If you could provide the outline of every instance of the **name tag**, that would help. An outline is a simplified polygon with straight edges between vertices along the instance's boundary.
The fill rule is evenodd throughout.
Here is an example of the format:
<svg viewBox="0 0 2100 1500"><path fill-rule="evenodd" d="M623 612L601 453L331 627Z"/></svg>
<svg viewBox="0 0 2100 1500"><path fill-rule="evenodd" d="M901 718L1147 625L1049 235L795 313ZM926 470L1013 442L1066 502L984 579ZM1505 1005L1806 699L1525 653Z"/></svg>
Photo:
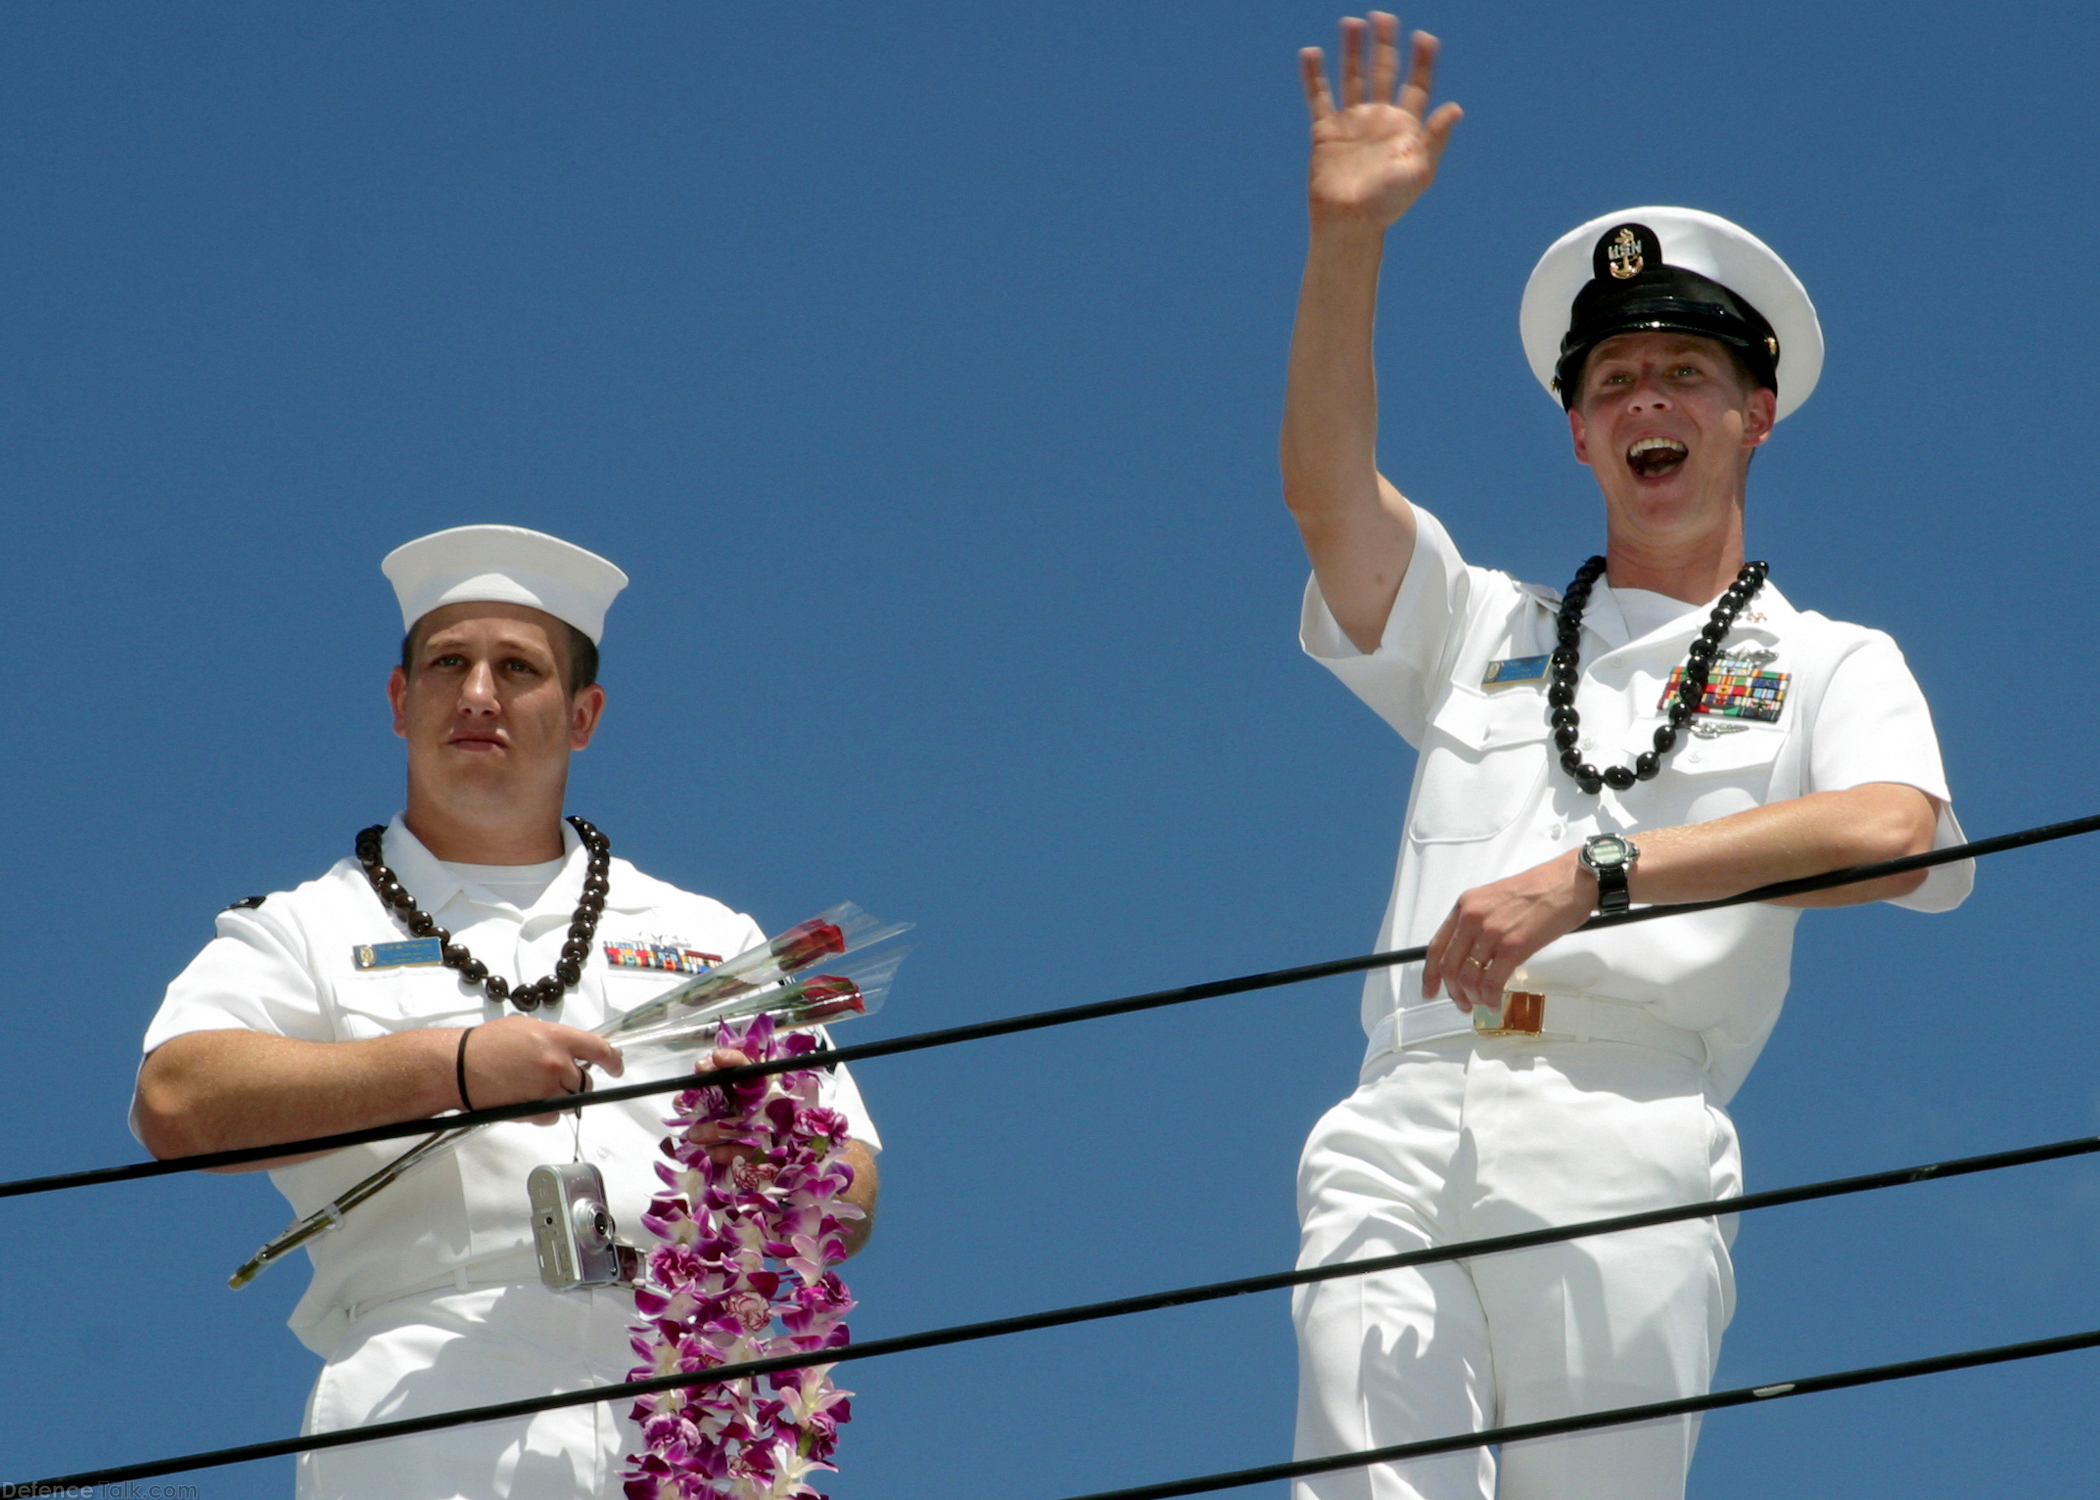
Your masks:
<svg viewBox="0 0 2100 1500"><path fill-rule="evenodd" d="M685 974L703 973L721 962L721 956L671 944L639 942L607 942L602 946L608 964L613 967Z"/></svg>
<svg viewBox="0 0 2100 1500"><path fill-rule="evenodd" d="M1726 670L1718 660L1715 670L1711 672L1703 699L1697 711L1701 714L1775 724L1780 718L1790 679L1788 673L1753 670ZM1676 696L1683 674L1681 666L1673 672L1657 707L1664 710Z"/></svg>
<svg viewBox="0 0 2100 1500"><path fill-rule="evenodd" d="M1518 683L1541 681L1547 678L1549 672L1550 654L1498 660L1489 663L1481 683L1482 689L1492 689Z"/></svg>
<svg viewBox="0 0 2100 1500"><path fill-rule="evenodd" d="M353 947L353 963L358 970L365 971L406 966L437 965L442 963L442 945L439 939L433 937Z"/></svg>

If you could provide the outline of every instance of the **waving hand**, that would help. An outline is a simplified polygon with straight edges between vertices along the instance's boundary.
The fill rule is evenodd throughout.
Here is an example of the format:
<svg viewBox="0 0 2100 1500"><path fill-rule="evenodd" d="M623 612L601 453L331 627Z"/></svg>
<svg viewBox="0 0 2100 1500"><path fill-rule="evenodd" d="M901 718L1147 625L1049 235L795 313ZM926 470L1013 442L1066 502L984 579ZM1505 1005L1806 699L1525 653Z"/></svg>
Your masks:
<svg viewBox="0 0 2100 1500"><path fill-rule="evenodd" d="M1425 119L1438 51L1436 38L1418 31L1412 40L1410 66L1404 86L1399 87L1399 23L1392 14L1372 12L1367 21L1351 17L1342 22L1341 108L1330 92L1321 49L1307 47L1300 55L1304 86L1313 121L1309 195L1313 218L1365 219L1383 228L1398 220L1434 180L1439 160L1462 111L1447 101ZM1364 58L1366 31L1372 34L1368 81Z"/></svg>

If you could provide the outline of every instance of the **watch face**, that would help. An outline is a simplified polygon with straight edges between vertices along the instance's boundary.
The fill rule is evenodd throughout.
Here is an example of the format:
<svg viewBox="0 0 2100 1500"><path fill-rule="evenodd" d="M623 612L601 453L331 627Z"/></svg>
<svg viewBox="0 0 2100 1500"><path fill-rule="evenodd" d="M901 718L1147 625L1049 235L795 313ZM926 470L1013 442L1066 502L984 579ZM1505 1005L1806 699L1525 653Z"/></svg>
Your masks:
<svg viewBox="0 0 2100 1500"><path fill-rule="evenodd" d="M1584 854L1587 861L1593 868L1615 868L1627 862L1628 848L1625 841L1614 836L1599 836L1585 847Z"/></svg>

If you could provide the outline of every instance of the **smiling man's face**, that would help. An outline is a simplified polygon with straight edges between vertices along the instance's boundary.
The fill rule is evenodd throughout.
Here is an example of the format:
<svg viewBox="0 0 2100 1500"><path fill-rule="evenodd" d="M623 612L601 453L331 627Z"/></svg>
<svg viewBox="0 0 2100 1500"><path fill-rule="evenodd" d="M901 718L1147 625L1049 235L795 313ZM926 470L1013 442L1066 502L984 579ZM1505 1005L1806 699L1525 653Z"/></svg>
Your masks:
<svg viewBox="0 0 2100 1500"><path fill-rule="evenodd" d="M1577 457L1594 471L1615 526L1657 535L1716 522L1722 508L1739 506L1750 456L1771 432L1777 403L1773 392L1751 385L1722 345L1710 339L1666 331L1620 334L1597 345L1583 365L1579 399L1568 412Z"/></svg>
<svg viewBox="0 0 2100 1500"><path fill-rule="evenodd" d="M604 694L595 684L572 695L567 689L566 633L560 621L528 606L489 602L446 605L416 622L410 672L396 667L388 685L396 732L407 742L411 814L420 801L442 809L449 819L474 824L519 817L539 818L549 800L558 814L571 752L587 747L602 710Z"/></svg>

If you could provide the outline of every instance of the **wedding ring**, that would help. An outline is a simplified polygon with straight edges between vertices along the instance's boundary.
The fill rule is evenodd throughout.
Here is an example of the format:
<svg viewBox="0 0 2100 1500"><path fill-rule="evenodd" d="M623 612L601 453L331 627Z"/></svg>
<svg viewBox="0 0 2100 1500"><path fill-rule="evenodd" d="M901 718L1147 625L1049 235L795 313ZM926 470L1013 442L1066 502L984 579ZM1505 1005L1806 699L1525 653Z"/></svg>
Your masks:
<svg viewBox="0 0 2100 1500"><path fill-rule="evenodd" d="M1469 956L1467 962L1473 966L1484 970L1490 966L1489 961L1475 956Z"/></svg>

